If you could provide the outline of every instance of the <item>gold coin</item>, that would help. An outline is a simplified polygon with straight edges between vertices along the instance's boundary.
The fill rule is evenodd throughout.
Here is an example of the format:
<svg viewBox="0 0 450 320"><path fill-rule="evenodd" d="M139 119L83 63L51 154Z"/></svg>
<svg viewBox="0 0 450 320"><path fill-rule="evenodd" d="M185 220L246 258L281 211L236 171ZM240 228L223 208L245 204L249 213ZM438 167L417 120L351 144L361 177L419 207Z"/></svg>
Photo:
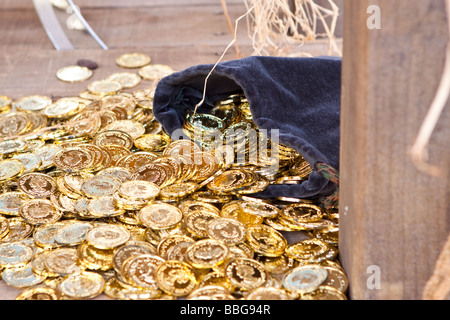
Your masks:
<svg viewBox="0 0 450 320"><path fill-rule="evenodd" d="M112 123L105 127L104 131L118 130L126 133L131 136L133 140L137 139L145 133L145 129L143 125L140 123L136 121L132 120L119 120Z"/></svg>
<svg viewBox="0 0 450 320"><path fill-rule="evenodd" d="M247 231L246 238L249 244L255 252L259 253L266 256L273 257L279 256L283 254L287 246L287 241L283 235L279 232L272 228L266 225L260 224L262 225L258 225L248 226Z"/></svg>
<svg viewBox="0 0 450 320"><path fill-rule="evenodd" d="M168 260L159 265L155 271L155 275L156 281L161 290L169 294L177 297L186 296L194 290L197 285L197 280L194 272L192 268L186 263L179 261L172 260Z"/></svg>
<svg viewBox="0 0 450 320"><path fill-rule="evenodd" d="M81 244L85 239L87 231L93 228L93 224L89 222L81 221L75 221L77 220L71 221L67 222L56 230L54 237L55 240L58 244L66 246L73 246Z"/></svg>
<svg viewBox="0 0 450 320"><path fill-rule="evenodd" d="M46 268L49 272L57 274L61 276L65 276L70 274L79 272L81 269L78 263L78 254L76 248L57 248L49 253L46 258L44 262Z"/></svg>
<svg viewBox="0 0 450 320"><path fill-rule="evenodd" d="M25 167L23 173L28 173L32 172L36 170L40 167L42 162L40 158L36 155L32 153L24 153L13 156L12 158L21 161L24 165Z"/></svg>
<svg viewBox="0 0 450 320"><path fill-rule="evenodd" d="M267 281L268 277L267 271L264 268L264 266L255 260L247 258L237 258L227 263L225 267L225 275L234 286L243 290L251 290L261 286Z"/></svg>
<svg viewBox="0 0 450 320"><path fill-rule="evenodd" d="M58 69L56 75L57 78L62 81L71 83L80 82L84 81L88 79L93 75L93 71L86 67L78 66L79 65L75 65L73 66L69 66Z"/></svg>
<svg viewBox="0 0 450 320"><path fill-rule="evenodd" d="M132 200L149 200L153 199L157 197L160 191L159 187L155 184L151 182L147 181L139 180L133 180L122 183L118 190L119 194L123 197Z"/></svg>
<svg viewBox="0 0 450 320"><path fill-rule="evenodd" d="M59 151L63 149L59 146L52 144L47 144L41 147L40 147L33 151L33 153L41 158L41 165L38 170L42 170L47 169L53 166L54 165L53 160L54 155Z"/></svg>
<svg viewBox="0 0 450 320"><path fill-rule="evenodd" d="M244 241L246 233L246 228L244 224L234 219L222 218L216 218L208 223L206 227L206 232L210 238L222 241L228 245L235 245Z"/></svg>
<svg viewBox="0 0 450 320"><path fill-rule="evenodd" d="M183 155L187 156L191 158L191 157L194 153L201 152L201 150L198 145L196 145L193 141L184 139L179 140L171 141L168 146L164 149L163 154L164 155L180 156Z"/></svg>
<svg viewBox="0 0 450 320"><path fill-rule="evenodd" d="M35 244L41 248L48 249L52 249L62 246L56 241L55 237L56 233L65 225L63 222L58 222L56 223L46 224L40 225L35 228L32 236Z"/></svg>
<svg viewBox="0 0 450 320"><path fill-rule="evenodd" d="M53 102L51 98L47 96L37 95L32 95L30 96L23 97L17 100L12 103L12 106L16 108L17 111L29 112L34 111L39 111L44 109Z"/></svg>
<svg viewBox="0 0 450 320"><path fill-rule="evenodd" d="M82 103L80 99L66 98L61 98L46 107L42 112L46 116L49 118L53 118L57 119L66 118L75 114L85 108L86 104Z"/></svg>
<svg viewBox="0 0 450 320"><path fill-rule="evenodd" d="M134 140L134 145L139 149L144 151L157 152L161 152L169 145L170 141L171 141L169 137L165 135L155 134L144 134Z"/></svg>
<svg viewBox="0 0 450 320"><path fill-rule="evenodd" d="M155 254L156 250L150 243L142 241L131 241L116 249L115 249L113 257L113 267L116 272L121 273L122 267L124 262L129 258L142 255L149 254Z"/></svg>
<svg viewBox="0 0 450 320"><path fill-rule="evenodd" d="M147 65L140 68L138 72L141 77L146 80L154 81L159 80L173 73L174 71L170 66L158 64L154 64L150 65Z"/></svg>
<svg viewBox="0 0 450 320"><path fill-rule="evenodd" d="M2 216L0 216L0 239L7 235L9 232L9 222L7 218Z"/></svg>
<svg viewBox="0 0 450 320"><path fill-rule="evenodd" d="M107 280L105 285L104 294L109 297L113 299L124 300L139 300L160 299L162 296L162 291L158 288L147 288L145 289L136 287L126 284L122 281L119 281L116 277L112 277Z"/></svg>
<svg viewBox="0 0 450 320"><path fill-rule="evenodd" d="M259 256L257 260L263 264L268 272L272 275L281 275L285 273L289 270L296 265L296 264L295 260L288 257L284 254L282 255L277 257Z"/></svg>
<svg viewBox="0 0 450 320"><path fill-rule="evenodd" d="M124 214L125 210L117 206L113 196L104 196L93 199L90 199L86 206L87 210L90 215L97 218L102 218L118 216Z"/></svg>
<svg viewBox="0 0 450 320"><path fill-rule="evenodd" d="M185 222L187 230L194 236L198 238L205 238L209 236L206 230L207 226L210 221L219 217L218 215L211 211L195 210L197 211L192 211L188 213L185 217Z"/></svg>
<svg viewBox="0 0 450 320"><path fill-rule="evenodd" d="M167 165L161 164L150 163L135 170L135 171L131 177L131 180L140 180L149 181L155 184L160 187L164 185L170 177L169 172L170 172L168 167L167 169Z"/></svg>
<svg viewBox="0 0 450 320"><path fill-rule="evenodd" d="M106 151L108 152L111 157L111 166L117 166L117 164L122 157L123 159L123 157L131 154L131 151L125 147L117 145L103 145L102 148Z"/></svg>
<svg viewBox="0 0 450 320"><path fill-rule="evenodd" d="M328 266L327 265L323 267L327 270L327 278L322 285L332 287L344 293L347 291L349 283L348 284L348 279L344 271L340 267Z"/></svg>
<svg viewBox="0 0 450 320"><path fill-rule="evenodd" d="M265 218L274 218L278 216L280 212L280 209L273 205L266 203L257 202L249 201L245 201L241 203L241 205L242 209L247 213L256 215L261 216Z"/></svg>
<svg viewBox="0 0 450 320"><path fill-rule="evenodd" d="M110 110L116 113L118 120L122 120L127 119L128 116L132 116L134 111L136 107L136 103L135 99L131 96L126 95L122 92L117 94L105 96L100 101L101 106L101 110ZM124 110L119 109L115 109L118 107Z"/></svg>
<svg viewBox="0 0 450 320"><path fill-rule="evenodd" d="M58 284L58 290L65 296L71 299L90 299L95 297L99 295L103 292L105 284L105 279L99 274L94 272L82 271L84 272L69 275L63 278Z"/></svg>
<svg viewBox="0 0 450 320"><path fill-rule="evenodd" d="M321 262L328 258L334 258L335 253L331 246L325 242L317 239L307 239L295 243L290 245L286 249L286 254L290 257L299 261L306 262Z"/></svg>
<svg viewBox="0 0 450 320"><path fill-rule="evenodd" d="M157 255L151 254L142 254L137 256L133 256L124 261L121 270L121 274L126 282L134 286L141 288L153 288L158 285L156 284L155 271L165 260Z"/></svg>
<svg viewBox="0 0 450 320"><path fill-rule="evenodd" d="M210 203L222 204L230 202L233 198L231 195L223 194L214 194L208 191L198 191L190 195L195 200L197 200Z"/></svg>
<svg viewBox="0 0 450 320"><path fill-rule="evenodd" d="M220 213L220 209L215 206L215 205L205 202L194 200L186 200L179 204L179 207L182 211L184 215L188 215L191 212L199 210L211 211L213 213L218 217Z"/></svg>
<svg viewBox="0 0 450 320"><path fill-rule="evenodd" d="M191 300L199 298L200 299L204 297L208 297L214 300L215 299L219 299L221 300L225 298L230 298L231 300L235 300L234 299L231 295L230 291L226 288L222 286L218 285L209 285L201 286L200 284L200 287L191 292L186 299Z"/></svg>
<svg viewBox="0 0 450 320"><path fill-rule="evenodd" d="M150 63L151 59L147 54L141 53L127 53L119 56L115 61L118 66L125 68L139 68L144 66Z"/></svg>
<svg viewBox="0 0 450 320"><path fill-rule="evenodd" d="M305 293L312 292L318 288L325 281L327 277L327 273L326 269L322 266L316 265L305 265L294 268L285 274L282 281L283 287L291 292L296 293Z"/></svg>
<svg viewBox="0 0 450 320"><path fill-rule="evenodd" d="M138 219L146 226L153 229L164 229L172 227L179 223L182 219L183 215L180 209L174 206L169 204L162 203L160 204L151 204L141 209L138 214Z"/></svg>
<svg viewBox="0 0 450 320"><path fill-rule="evenodd" d="M88 231L86 235L86 241L93 246L100 249L112 249L120 246L124 244L129 240L131 236L129 231L123 227L119 225L105 224L101 224L103 225L98 225Z"/></svg>
<svg viewBox="0 0 450 320"><path fill-rule="evenodd" d="M251 290L245 298L247 300L292 300L291 296L285 290L281 288L269 287L262 287Z"/></svg>
<svg viewBox="0 0 450 320"><path fill-rule="evenodd" d="M91 270L95 270L106 271L112 269L113 265L113 257L114 251L109 249L103 250L105 249L99 249L92 246L85 242L83 242L77 247L80 265L87 269Z"/></svg>
<svg viewBox="0 0 450 320"><path fill-rule="evenodd" d="M214 192L220 193L225 192L230 192L244 187L248 185L252 182L254 177L253 173L248 170L242 170L235 169L231 170L227 170L222 173L214 178L214 180L209 183L207 187Z"/></svg>
<svg viewBox="0 0 450 320"><path fill-rule="evenodd" d="M186 197L190 194L194 192L199 188L198 184L191 182L183 182L181 183L177 183L166 186L161 189L160 196L165 199L181 199Z"/></svg>
<svg viewBox="0 0 450 320"><path fill-rule="evenodd" d="M195 241L191 238L185 235L171 235L161 240L158 244L156 249L159 256L163 257L164 259L168 259L167 256L168 252L175 246L182 243L193 244Z"/></svg>
<svg viewBox="0 0 450 320"><path fill-rule="evenodd" d="M300 296L300 300L347 300L347 298L345 294L341 291L340 291L335 288L329 286L323 285L324 286L319 286L315 291L307 293L305 293Z"/></svg>
<svg viewBox="0 0 450 320"><path fill-rule="evenodd" d="M115 94L122 90L122 86L120 82L116 81L106 80L98 80L91 83L87 86L87 88L91 93L99 95L110 95Z"/></svg>
<svg viewBox="0 0 450 320"><path fill-rule="evenodd" d="M187 262L194 267L202 269L207 268L212 268L221 264L225 261L229 254L229 249L227 245L223 242L219 240L213 239L204 239L196 242L188 247L185 254Z"/></svg>
<svg viewBox="0 0 450 320"><path fill-rule="evenodd" d="M5 140L1 142L0 143L0 154L5 155L7 155L23 151L27 148L27 143L21 140L17 139L14 140Z"/></svg>
<svg viewBox="0 0 450 320"><path fill-rule="evenodd" d="M58 187L55 179L50 176L46 174L40 173L27 173L19 178L17 182L18 187L21 191L34 198L47 198L56 192Z"/></svg>
<svg viewBox="0 0 450 320"><path fill-rule="evenodd" d="M17 136L25 133L29 131L31 124L30 118L28 114L23 112L14 112L12 113L7 113L3 115L0 115L0 137L6 137Z"/></svg>
<svg viewBox="0 0 450 320"><path fill-rule="evenodd" d="M14 191L12 192L7 192L0 194L0 214L2 214L12 216L18 216L19 214L19 209L22 204L29 198L21 192Z"/></svg>
<svg viewBox="0 0 450 320"><path fill-rule="evenodd" d="M199 166L199 167L193 180L198 181L202 181L214 174L219 168L219 160L212 154L208 152L200 152L198 153L194 153L193 156L194 163Z"/></svg>
<svg viewBox="0 0 450 320"><path fill-rule="evenodd" d="M86 170L92 166L94 162L94 156L92 152L85 148L75 147L65 148L56 153L53 158L54 165L59 169L63 170L67 172L76 172Z"/></svg>
<svg viewBox="0 0 450 320"><path fill-rule="evenodd" d="M308 222L314 222L322 219L323 215L322 209L317 205L302 203L292 204L283 208L283 209L280 213L281 218L287 220L292 223L301 222L307 223Z"/></svg>
<svg viewBox="0 0 450 320"><path fill-rule="evenodd" d="M97 175L92 177L85 180L81 185L80 189L84 195L90 198L112 196L116 190L117 191L121 184L122 184L120 180L111 176L102 175L98 176Z"/></svg>
<svg viewBox="0 0 450 320"><path fill-rule="evenodd" d="M19 160L15 159L8 159L0 161L0 182L4 182L15 178L21 174L25 168L24 164Z"/></svg>
<svg viewBox="0 0 450 320"><path fill-rule="evenodd" d="M44 199L31 199L21 205L19 212L20 215L24 220L33 225L38 225L52 223L57 221L62 218L63 213L55 208L51 201Z"/></svg>
<svg viewBox="0 0 450 320"><path fill-rule="evenodd" d="M116 166L121 167L130 171L131 172L133 172L139 168L144 166L154 161L158 156L152 152L138 151L139 152L134 152L119 159L117 163L116 162Z"/></svg>
<svg viewBox="0 0 450 320"><path fill-rule="evenodd" d="M13 267L22 266L26 264L34 257L35 251L33 247L25 242L14 241L16 242L12 242L0 243L0 266L7 267Z"/></svg>
<svg viewBox="0 0 450 320"><path fill-rule="evenodd" d="M30 265L29 264L21 267L9 268L2 272L2 280L9 286L16 288L24 288L29 287L40 284L44 281L46 277L34 273Z"/></svg>
<svg viewBox="0 0 450 320"><path fill-rule="evenodd" d="M33 287L24 289L16 298L16 300L60 300L60 295L58 291L54 288L49 287L45 286L39 286L37 287Z"/></svg>
<svg viewBox="0 0 450 320"><path fill-rule="evenodd" d="M111 176L118 179L123 183L129 180L131 176L131 172L127 169L120 167L107 167L96 173L96 175L106 175Z"/></svg>
<svg viewBox="0 0 450 320"><path fill-rule="evenodd" d="M2 239L3 242L12 242L19 241L25 239L31 235L33 231L34 227L23 219L18 217L13 217L15 218L10 218L8 219L9 225L9 233L3 238Z"/></svg>
<svg viewBox="0 0 450 320"><path fill-rule="evenodd" d="M139 85L141 81L141 77L137 74L129 72L118 72L120 73L115 73L110 75L107 79L111 81L115 81L119 82L122 86L123 89L128 89L133 88Z"/></svg>

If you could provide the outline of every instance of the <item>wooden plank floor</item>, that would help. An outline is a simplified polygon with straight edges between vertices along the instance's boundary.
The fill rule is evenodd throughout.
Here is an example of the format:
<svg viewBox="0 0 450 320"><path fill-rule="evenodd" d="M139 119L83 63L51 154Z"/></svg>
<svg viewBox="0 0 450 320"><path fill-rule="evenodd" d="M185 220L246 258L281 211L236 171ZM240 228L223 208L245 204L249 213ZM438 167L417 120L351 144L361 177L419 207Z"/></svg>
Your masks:
<svg viewBox="0 0 450 320"><path fill-rule="evenodd" d="M48 95L55 98L65 96L75 96L85 89L91 81L103 79L113 72L124 70L114 64L115 58L124 53L137 51L147 53L152 59L152 63L171 65L176 70L181 70L197 64L212 64L216 62L232 38L219 0L118 0L114 1L100 0L79 0L75 2L90 25L108 46L110 50L104 50L87 34L79 31L65 30L77 50L69 51L56 51L44 30L30 0L0 0L0 7L0 95L5 95L15 99L34 94ZM76 64L78 59L89 59L97 62L100 66L95 71L93 77L85 82L70 84L59 81L55 74L60 67ZM247 56L253 53L246 25L244 20L238 31L238 41L241 51L241 57ZM243 0L227 0L228 10L232 21L247 11ZM0 300L9 300L14 299L21 290L8 287L0 280ZM306 45L308 52L314 55L327 55L328 49L326 42L317 42ZM63 25L69 15L62 11L56 11L57 17ZM224 60L237 59L234 49L230 49ZM151 83L144 81L133 90L149 87ZM103 295L96 299L105 299Z"/></svg>

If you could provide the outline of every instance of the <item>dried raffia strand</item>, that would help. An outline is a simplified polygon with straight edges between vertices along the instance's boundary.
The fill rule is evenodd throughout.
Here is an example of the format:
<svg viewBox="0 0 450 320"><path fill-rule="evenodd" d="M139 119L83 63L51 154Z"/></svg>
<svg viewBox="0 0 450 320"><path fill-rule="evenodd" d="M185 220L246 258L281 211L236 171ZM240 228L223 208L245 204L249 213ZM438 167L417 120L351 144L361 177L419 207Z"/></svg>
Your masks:
<svg viewBox="0 0 450 320"><path fill-rule="evenodd" d="M339 13L339 7L331 0L329 0L330 8L326 8L317 4L312 0L297 0L293 1L293 8L288 0L273 0L269 1L253 0L246 0L246 5L254 7L249 28L249 35L252 40L253 47L256 55L270 55L283 56L290 55L293 48L298 48L308 41L313 41L319 37L326 37L329 41L329 54L336 54L340 56L342 54L336 43L335 35L335 30ZM325 34L317 34L318 21L323 27ZM298 55L307 56L312 55L307 52L302 52ZM331 17L331 21L328 24L326 20Z"/></svg>
<svg viewBox="0 0 450 320"><path fill-rule="evenodd" d="M199 106L201 106L204 102L206 97L207 83L209 78L217 66L222 60L229 49L230 47L234 45L237 40L237 31L240 20L244 18L252 12L253 8L252 6L246 13L238 18L235 23L235 26L233 39L228 45L217 62L215 64L205 79L204 86L203 95L202 100L195 106L194 113L194 117Z"/></svg>
<svg viewBox="0 0 450 320"><path fill-rule="evenodd" d="M437 123L448 100L450 92L450 40L447 44L445 65L439 88L422 125L413 147L411 149L411 157L414 164L418 169L433 176L439 176L442 172L440 168L427 163L428 157L427 148L433 132L436 127ZM446 7L447 17L450 17L450 0L446 0ZM450 35L450 19L448 19L448 29Z"/></svg>

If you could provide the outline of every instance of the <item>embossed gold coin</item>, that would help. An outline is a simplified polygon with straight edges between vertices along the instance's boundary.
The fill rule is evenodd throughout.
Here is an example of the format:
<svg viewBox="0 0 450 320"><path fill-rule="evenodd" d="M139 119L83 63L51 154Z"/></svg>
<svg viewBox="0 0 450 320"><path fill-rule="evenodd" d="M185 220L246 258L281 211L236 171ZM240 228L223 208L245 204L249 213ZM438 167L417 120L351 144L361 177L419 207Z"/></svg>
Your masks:
<svg viewBox="0 0 450 320"><path fill-rule="evenodd" d="M155 254L156 250L150 243L143 241L130 241L125 244L116 249L115 249L113 257L113 267L116 272L121 273L122 267L124 262L129 258L142 255L149 254Z"/></svg>
<svg viewBox="0 0 450 320"><path fill-rule="evenodd" d="M166 186L161 189L160 194L161 197L167 199L181 199L186 197L190 194L196 191L199 187L200 186L196 183L192 182L180 182L182 183L177 183Z"/></svg>
<svg viewBox="0 0 450 320"><path fill-rule="evenodd" d="M181 210L175 206L168 204L162 203L158 204L154 203L156 204L151 204L141 209L138 214L138 219L146 226L153 229L164 229L172 227L179 223L183 217Z"/></svg>
<svg viewBox="0 0 450 320"><path fill-rule="evenodd" d="M32 95L24 97L14 101L11 105L16 108L17 111L22 111L27 112L38 111L42 110L46 107L52 103L52 99L50 97L41 95Z"/></svg>
<svg viewBox="0 0 450 320"><path fill-rule="evenodd" d="M125 68L139 68L144 66L150 63L151 59L147 54L143 53L127 53L119 56L115 61L118 66Z"/></svg>
<svg viewBox="0 0 450 320"><path fill-rule="evenodd" d="M249 293L245 298L247 300L292 300L292 299L286 290L282 289L283 288L267 287L262 287L251 290Z"/></svg>
<svg viewBox="0 0 450 320"><path fill-rule="evenodd" d="M228 245L235 245L244 241L246 233L246 228L244 224L234 219L226 218L216 218L208 223L206 227L206 232L210 238L215 239L222 241Z"/></svg>
<svg viewBox="0 0 450 320"><path fill-rule="evenodd" d="M316 290L307 293L301 294L300 299L301 300L347 300L347 298L345 294L341 291L337 290L336 288L324 285L323 286L319 286Z"/></svg>
<svg viewBox="0 0 450 320"><path fill-rule="evenodd" d="M27 173L19 178L17 183L20 190L30 196L36 198L47 198L56 192L58 187L55 179L48 175L43 173Z"/></svg>
<svg viewBox="0 0 450 320"><path fill-rule="evenodd" d="M54 288L49 287L45 286L36 286L38 287L33 287L24 289L16 298L16 300L59 300L60 298L60 293Z"/></svg>
<svg viewBox="0 0 450 320"><path fill-rule="evenodd" d="M118 189L119 194L123 197L129 199L133 201L146 200L146 201L154 199L159 195L160 189L157 185L151 182L142 180L130 180L122 183Z"/></svg>
<svg viewBox="0 0 450 320"><path fill-rule="evenodd" d="M94 199L89 200L86 207L89 214L94 217L99 218L112 217L121 215L125 213L125 209L123 209L116 205L115 201L113 196L101 196L103 197L98 197Z"/></svg>
<svg viewBox="0 0 450 320"><path fill-rule="evenodd" d="M124 244L129 240L131 236L129 231L123 227L119 225L107 224L101 224L103 225L98 225L88 231L86 235L86 241L93 246L100 249L112 249L120 246Z"/></svg>
<svg viewBox="0 0 450 320"><path fill-rule="evenodd" d="M312 292L318 288L325 281L327 277L327 272L325 268L321 266L317 265L304 265L295 268L286 273L282 281L283 287L290 291L294 293L305 293Z"/></svg>
<svg viewBox="0 0 450 320"><path fill-rule="evenodd" d="M267 271L264 268L264 266L255 260L247 258L237 258L227 263L225 267L225 275L234 286L239 288L243 290L251 290L261 286L267 281L268 277Z"/></svg>
<svg viewBox="0 0 450 320"><path fill-rule="evenodd" d="M38 170L41 165L42 162L40 157L32 153L23 153L13 156L12 158L20 161L24 164L25 168L24 169L23 174L32 172Z"/></svg>
<svg viewBox="0 0 450 320"><path fill-rule="evenodd" d="M122 90L122 86L120 82L116 81L108 80L104 79L106 80L98 80L91 83L87 86L88 91L94 94L101 95L110 95L115 94Z"/></svg>
<svg viewBox="0 0 450 320"><path fill-rule="evenodd" d="M9 268L2 272L2 280L8 285L12 287L19 288L25 288L40 284L44 281L46 277L39 275L34 272L29 264L28 265L14 268Z"/></svg>
<svg viewBox="0 0 450 320"><path fill-rule="evenodd" d="M69 275L63 278L61 282L58 283L58 290L65 296L71 299L88 299L93 298L97 296L103 292L105 284L105 279L99 274L94 272L82 271L84 272Z"/></svg>
<svg viewBox="0 0 450 320"><path fill-rule="evenodd" d="M287 246L287 241L283 235L276 230L266 225L263 224L259 225L248 226L247 231L246 238L249 244L255 252L259 253L266 256L273 257L279 256L283 254Z"/></svg>
<svg viewBox="0 0 450 320"><path fill-rule="evenodd" d="M18 241L12 242L0 243L0 266L7 267L11 267L22 266L26 264L34 257L35 251L33 247L29 243Z"/></svg>
<svg viewBox="0 0 450 320"><path fill-rule="evenodd" d="M219 217L219 215L211 211L198 210L192 211L187 214L184 218L187 230L195 237L200 238L205 238L209 236L206 230L207 226L210 221Z"/></svg>
<svg viewBox="0 0 450 320"><path fill-rule="evenodd" d="M168 260L159 265L155 271L155 275L156 281L161 290L171 295L178 297L186 296L194 290L198 283L194 272L192 268L186 263L180 261L172 260Z"/></svg>
<svg viewBox="0 0 450 320"><path fill-rule="evenodd" d="M187 248L185 255L186 257L186 261L194 267L202 269L205 268L211 268L217 266L221 264L225 261L229 254L229 249L227 245L223 242L219 240L211 239L204 239L196 242Z"/></svg>
<svg viewBox="0 0 450 320"><path fill-rule="evenodd" d="M122 183L120 180L111 176L103 175L97 175L87 179L82 183L80 188L84 195L91 198L99 197L112 196L119 188Z"/></svg>
<svg viewBox="0 0 450 320"><path fill-rule="evenodd" d="M160 134L144 134L134 140L134 145L139 149L144 151L157 152L162 152L169 144L171 140L168 136Z"/></svg>
<svg viewBox="0 0 450 320"><path fill-rule="evenodd" d="M7 218L2 216L0 216L0 239L7 235L9 231L9 222Z"/></svg>
<svg viewBox="0 0 450 320"><path fill-rule="evenodd" d="M57 78L62 81L71 83L80 82L84 81L88 79L93 75L93 71L86 67L78 66L79 65L75 65L73 66L69 66L58 69L56 75Z"/></svg>
<svg viewBox="0 0 450 320"><path fill-rule="evenodd" d="M29 131L31 127L31 123L30 118L28 114L23 112L14 112L12 113L8 113L0 115L0 137L8 137L20 135L25 133Z"/></svg>
<svg viewBox="0 0 450 320"><path fill-rule="evenodd" d="M77 99L65 98L61 98L46 107L42 112L46 116L49 118L62 119L73 115L82 110L86 105Z"/></svg>
<svg viewBox="0 0 450 320"><path fill-rule="evenodd" d="M264 217L265 218L274 218L278 216L280 212L280 209L273 205L266 203L257 202L251 201L244 201L241 205L242 209L247 213L248 213Z"/></svg>
<svg viewBox="0 0 450 320"><path fill-rule="evenodd" d="M123 277L126 282L131 284L140 288L153 288L158 285L156 284L155 271L159 265L161 265L165 260L157 255L151 254L144 254L140 255L131 257L124 261L121 269L121 273Z"/></svg>
<svg viewBox="0 0 450 320"><path fill-rule="evenodd" d="M106 130L108 131L103 131L94 136L92 143L98 146L102 147L111 145L116 146L120 146L125 148L129 150L133 147L133 138L127 133L123 131L117 130Z"/></svg>
<svg viewBox="0 0 450 320"><path fill-rule="evenodd" d="M145 127L139 122L132 120L119 120L114 122L113 122L104 128L105 131L112 131L110 130L120 131L124 132L131 136L133 140L137 139L145 133Z"/></svg>
<svg viewBox="0 0 450 320"><path fill-rule="evenodd" d="M12 179L18 176L22 173L25 168L24 164L19 160L15 159L8 159L0 161L0 182L4 182Z"/></svg>
<svg viewBox="0 0 450 320"><path fill-rule="evenodd" d="M110 75L107 79L112 81L116 81L120 83L121 84L123 89L128 89L133 88L139 85L142 79L141 78L138 74L129 72L118 72L120 73L115 73Z"/></svg>
<svg viewBox="0 0 450 320"><path fill-rule="evenodd" d="M0 194L0 214L2 214L12 216L18 216L19 214L19 209L22 204L29 198L21 192L15 191L13 192L7 192Z"/></svg>
<svg viewBox="0 0 450 320"><path fill-rule="evenodd" d="M153 64L145 66L144 66L140 68L138 72L141 77L146 80L154 81L162 79L164 77L169 75L173 73L174 71L170 66L158 64Z"/></svg>
<svg viewBox="0 0 450 320"><path fill-rule="evenodd" d="M304 262L321 262L328 258L333 258L336 253L329 244L320 240L312 238L300 241L289 245L286 249L286 254L290 257L297 260Z"/></svg>
<svg viewBox="0 0 450 320"><path fill-rule="evenodd" d="M31 199L22 204L19 210L19 214L24 220L33 225L38 225L52 223L57 221L61 219L63 213L55 208L51 201L44 199Z"/></svg>
<svg viewBox="0 0 450 320"><path fill-rule="evenodd" d="M104 271L111 270L113 265L113 258L114 250L108 249L100 249L96 248L85 242L84 242L77 246L79 261L80 265L86 269Z"/></svg>

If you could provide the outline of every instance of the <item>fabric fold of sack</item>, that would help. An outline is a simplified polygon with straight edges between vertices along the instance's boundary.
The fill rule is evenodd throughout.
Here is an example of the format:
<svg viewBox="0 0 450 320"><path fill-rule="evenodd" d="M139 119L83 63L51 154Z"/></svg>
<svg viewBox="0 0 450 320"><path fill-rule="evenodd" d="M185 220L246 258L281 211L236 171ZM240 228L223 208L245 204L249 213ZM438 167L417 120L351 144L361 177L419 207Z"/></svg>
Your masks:
<svg viewBox="0 0 450 320"><path fill-rule="evenodd" d="M219 63L208 80L205 101L197 110L198 113L206 113L214 107L214 103L233 94L243 92L249 102L254 122L260 129L266 129L269 136L277 130L280 142L296 150L315 168L321 163L339 171L340 121L341 70L341 59L333 57L303 58L271 57L254 56L246 58ZM155 117L162 125L167 134L171 135L176 130L182 128L187 109L193 110L202 99L205 79L214 66L205 64L191 67L183 71L172 74L160 80L155 91L153 111ZM258 193L258 197L277 197L318 198L328 196L336 192L336 184L315 170L306 181L298 185L271 185L265 191Z"/></svg>

